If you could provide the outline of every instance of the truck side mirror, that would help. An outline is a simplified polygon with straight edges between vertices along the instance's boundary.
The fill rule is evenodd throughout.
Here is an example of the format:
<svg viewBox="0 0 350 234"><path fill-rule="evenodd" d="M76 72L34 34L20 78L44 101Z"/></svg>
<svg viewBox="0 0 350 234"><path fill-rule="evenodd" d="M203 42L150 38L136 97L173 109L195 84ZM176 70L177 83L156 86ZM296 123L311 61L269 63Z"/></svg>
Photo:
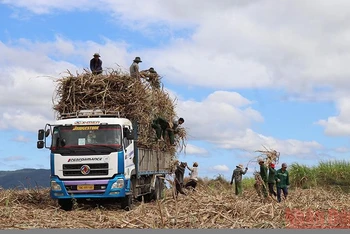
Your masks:
<svg viewBox="0 0 350 234"><path fill-rule="evenodd" d="M44 136L45 132L44 129L40 129L39 131L38 129L38 140L40 141L44 140Z"/></svg>
<svg viewBox="0 0 350 234"><path fill-rule="evenodd" d="M134 131L132 130L127 130L126 132L126 136L127 140L134 140Z"/></svg>
<svg viewBox="0 0 350 234"><path fill-rule="evenodd" d="M42 149L44 146L44 141L40 140L38 141L37 142L37 147L38 149Z"/></svg>
<svg viewBox="0 0 350 234"><path fill-rule="evenodd" d="M45 133L45 137L48 137L50 134L50 129L47 129Z"/></svg>

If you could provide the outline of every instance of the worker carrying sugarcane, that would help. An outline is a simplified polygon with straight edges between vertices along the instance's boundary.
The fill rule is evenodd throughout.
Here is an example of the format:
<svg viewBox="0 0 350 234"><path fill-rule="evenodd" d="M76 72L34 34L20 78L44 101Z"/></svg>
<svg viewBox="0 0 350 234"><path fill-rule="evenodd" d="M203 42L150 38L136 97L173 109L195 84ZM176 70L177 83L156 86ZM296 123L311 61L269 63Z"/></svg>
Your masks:
<svg viewBox="0 0 350 234"><path fill-rule="evenodd" d="M184 179L184 176L185 170L187 166L187 163L185 162L181 162L181 163L176 165L175 176L175 185L176 187L175 196L177 199L178 193L185 195L187 194L183 191L184 184L183 186Z"/></svg>
<svg viewBox="0 0 350 234"><path fill-rule="evenodd" d="M139 73L141 74L145 77L146 81L148 81L153 89L160 89L160 78L158 74L154 69L153 67L152 67L147 70L143 70Z"/></svg>
<svg viewBox="0 0 350 234"><path fill-rule="evenodd" d="M264 165L264 160L261 158L259 158L258 162L260 166L260 175L264 183L262 187L262 192L264 197L267 198L268 194L267 190L268 180L267 168L265 164Z"/></svg>
<svg viewBox="0 0 350 234"><path fill-rule="evenodd" d="M151 125L153 129L155 129L158 142L159 141L164 141L165 139L166 134L168 135L170 142L171 145L175 146L175 134L179 133L178 132L178 126L184 123L184 119L182 117L176 120L176 119L171 122L169 122L163 118L161 117L157 117L159 118L154 119L152 124Z"/></svg>
<svg viewBox="0 0 350 234"><path fill-rule="evenodd" d="M233 170L233 173L231 179L230 185L232 185L234 179L235 185L235 194L237 195L241 195L242 193L242 175L245 175L248 169L247 166L243 172L243 166L244 165L240 164L239 165L235 167L237 168Z"/></svg>

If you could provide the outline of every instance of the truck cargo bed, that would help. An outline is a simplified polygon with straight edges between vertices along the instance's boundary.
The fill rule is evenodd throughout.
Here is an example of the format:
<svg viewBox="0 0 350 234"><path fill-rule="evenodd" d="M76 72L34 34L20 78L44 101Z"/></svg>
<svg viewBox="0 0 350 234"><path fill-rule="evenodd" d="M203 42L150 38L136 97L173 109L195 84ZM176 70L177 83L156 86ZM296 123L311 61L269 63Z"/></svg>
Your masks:
<svg viewBox="0 0 350 234"><path fill-rule="evenodd" d="M171 169L171 161L173 156L171 153L167 152L139 148L138 151L138 168L139 174L143 174L164 173L169 173Z"/></svg>

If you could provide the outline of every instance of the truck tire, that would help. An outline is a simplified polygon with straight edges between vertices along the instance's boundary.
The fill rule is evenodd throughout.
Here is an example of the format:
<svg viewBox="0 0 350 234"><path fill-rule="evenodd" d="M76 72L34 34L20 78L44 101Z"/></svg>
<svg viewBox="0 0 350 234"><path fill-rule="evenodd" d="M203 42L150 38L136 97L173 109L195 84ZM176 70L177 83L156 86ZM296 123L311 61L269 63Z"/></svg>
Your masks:
<svg viewBox="0 0 350 234"><path fill-rule="evenodd" d="M71 211L73 207L73 203L72 199L58 199L58 203L60 206L60 208L66 211Z"/></svg>
<svg viewBox="0 0 350 234"><path fill-rule="evenodd" d="M127 211L128 211L132 210L133 200L133 184L131 179L130 182L130 193L123 198L121 202L121 208Z"/></svg>
<svg viewBox="0 0 350 234"><path fill-rule="evenodd" d="M132 210L132 206L133 202L132 203L133 198L132 195L126 195L125 198L124 197L121 203L121 208L127 211L128 211Z"/></svg>
<svg viewBox="0 0 350 234"><path fill-rule="evenodd" d="M164 197L164 192L163 194L164 191L164 186L165 188L164 183L165 182L161 179L159 179L159 199L163 199Z"/></svg>
<svg viewBox="0 0 350 234"><path fill-rule="evenodd" d="M160 199L161 199L161 193L160 191L161 181L158 177L156 178L155 189L153 193L153 199L156 201Z"/></svg>

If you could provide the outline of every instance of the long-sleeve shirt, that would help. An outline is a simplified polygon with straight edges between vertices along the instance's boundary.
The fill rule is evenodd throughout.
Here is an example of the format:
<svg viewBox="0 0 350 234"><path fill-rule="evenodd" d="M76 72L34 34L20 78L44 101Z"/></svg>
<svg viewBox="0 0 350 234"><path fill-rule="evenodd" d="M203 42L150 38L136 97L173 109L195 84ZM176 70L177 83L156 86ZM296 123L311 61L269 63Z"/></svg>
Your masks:
<svg viewBox="0 0 350 234"><path fill-rule="evenodd" d="M263 164L261 165L260 166L260 175L263 181L266 182L267 182L268 178L267 177L267 167Z"/></svg>
<svg viewBox="0 0 350 234"><path fill-rule="evenodd" d="M276 186L280 188L284 188L290 185L289 176L289 174L287 170L286 169L283 173L282 169L280 169L276 171L276 177L275 175L276 181ZM278 183L277 179L281 180Z"/></svg>
<svg viewBox="0 0 350 234"><path fill-rule="evenodd" d="M102 71L102 60L99 59L97 60L93 58L90 61L90 68L92 72L97 71Z"/></svg>
<svg viewBox="0 0 350 234"><path fill-rule="evenodd" d="M234 179L235 183L241 182L242 180L242 175L246 174L247 170L246 168L243 172L243 169L237 167L237 168L233 170L232 178L231 179L231 183L232 183Z"/></svg>
<svg viewBox="0 0 350 234"><path fill-rule="evenodd" d="M268 179L268 183L275 183L275 179L276 171L275 169L270 167L269 170Z"/></svg>
<svg viewBox="0 0 350 234"><path fill-rule="evenodd" d="M198 175L198 167L194 167L192 168L188 167L189 170L191 171L190 176L190 180L193 180L198 181L198 177L197 179Z"/></svg>
<svg viewBox="0 0 350 234"><path fill-rule="evenodd" d="M138 63L134 62L133 62L130 67L130 73L131 77L138 78L140 78L139 67Z"/></svg>

